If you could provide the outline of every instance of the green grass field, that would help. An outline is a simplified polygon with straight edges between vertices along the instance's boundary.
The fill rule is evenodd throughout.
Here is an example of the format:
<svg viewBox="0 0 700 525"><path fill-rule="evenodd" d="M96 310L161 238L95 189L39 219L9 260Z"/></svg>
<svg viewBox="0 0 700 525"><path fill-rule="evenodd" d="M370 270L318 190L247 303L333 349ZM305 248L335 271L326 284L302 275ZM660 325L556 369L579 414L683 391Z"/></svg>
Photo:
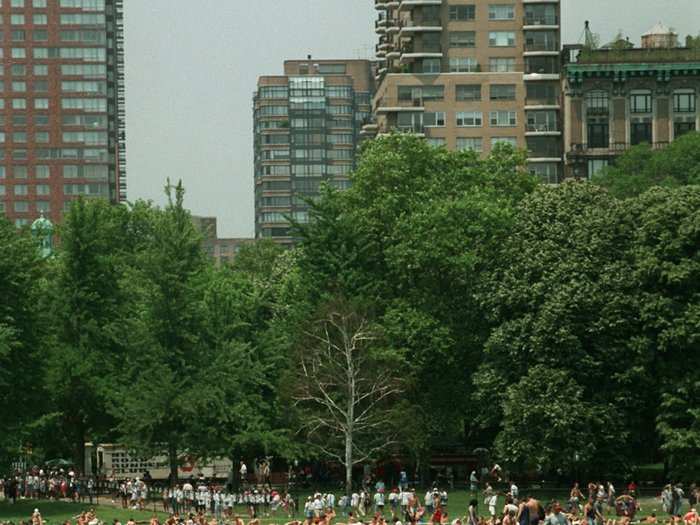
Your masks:
<svg viewBox="0 0 700 525"><path fill-rule="evenodd" d="M100 497L100 505L93 505L77 503L21 500L14 505L5 501L0 501L0 522L13 522L17 524L22 521L29 521L34 508L38 508L48 525L60 525L69 520L76 522L72 518L84 510L95 508L99 519L106 524L111 524L115 518L124 523L131 518L137 521L148 521L153 514L153 501L149 506L149 511L126 510L111 504L111 497ZM451 516L460 516L465 514L471 496L468 492L455 490L450 495L448 511ZM650 495L640 499L641 510L637 517L643 517L655 512L662 518L662 513L658 499ZM566 502L566 492L542 492L532 491L533 496L541 500L544 504L555 499ZM275 517L263 517L263 522L267 524L281 524L289 520L280 510ZM483 503L483 497L479 496L479 513L487 516L488 510ZM160 511L161 507L160 501L156 501L155 505L158 510L157 514L162 519L167 516ZM245 516L245 509L237 506L236 511ZM498 511L502 508L503 501L499 501ZM389 508L385 512L389 517ZM683 509L688 509L686 504ZM338 521L344 521L339 517Z"/></svg>

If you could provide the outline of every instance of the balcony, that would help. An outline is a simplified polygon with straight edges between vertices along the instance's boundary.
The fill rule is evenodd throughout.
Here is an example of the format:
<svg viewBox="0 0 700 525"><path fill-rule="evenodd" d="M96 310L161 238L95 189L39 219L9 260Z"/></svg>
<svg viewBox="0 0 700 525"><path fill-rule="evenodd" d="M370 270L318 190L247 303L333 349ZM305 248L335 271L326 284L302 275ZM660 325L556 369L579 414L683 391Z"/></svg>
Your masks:
<svg viewBox="0 0 700 525"><path fill-rule="evenodd" d="M423 32L441 32L443 29L441 19L426 19L417 21L409 20L401 24L400 31L401 35L408 35Z"/></svg>
<svg viewBox="0 0 700 525"><path fill-rule="evenodd" d="M412 9L416 7L429 6L439 6L443 4L443 0L402 0L399 6L399 11Z"/></svg>
<svg viewBox="0 0 700 525"><path fill-rule="evenodd" d="M375 0L375 9L380 10L386 10L387 8L387 0Z"/></svg>
<svg viewBox="0 0 700 525"><path fill-rule="evenodd" d="M388 22L386 18L380 18L379 20L375 21L375 32L379 34L387 33L386 32Z"/></svg>
<svg viewBox="0 0 700 525"><path fill-rule="evenodd" d="M614 155L618 155L622 154L632 147L631 143L619 142L612 142L606 147L594 147L586 143L574 143L570 144L570 149L567 153L567 159L575 160L580 157L608 157ZM648 144L652 150L660 150L666 148L670 142L655 142Z"/></svg>
<svg viewBox="0 0 700 525"><path fill-rule="evenodd" d="M411 43L402 46L400 58L402 62L418 59L429 58L442 58L443 56L442 46L439 44L426 44L420 45Z"/></svg>
<svg viewBox="0 0 700 525"><path fill-rule="evenodd" d="M525 30L552 29L557 29L559 26L559 18L555 15L551 15L525 14L523 25Z"/></svg>

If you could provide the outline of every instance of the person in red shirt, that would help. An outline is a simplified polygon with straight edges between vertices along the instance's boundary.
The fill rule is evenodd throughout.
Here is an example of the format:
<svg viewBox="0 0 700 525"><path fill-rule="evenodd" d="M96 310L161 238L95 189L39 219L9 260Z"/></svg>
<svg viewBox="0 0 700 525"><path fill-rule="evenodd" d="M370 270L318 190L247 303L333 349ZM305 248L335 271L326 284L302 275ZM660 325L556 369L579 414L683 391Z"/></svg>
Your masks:
<svg viewBox="0 0 700 525"><path fill-rule="evenodd" d="M695 508L691 508L689 512L686 513L683 519L684 523L687 525L698 525L700 522L700 518Z"/></svg>

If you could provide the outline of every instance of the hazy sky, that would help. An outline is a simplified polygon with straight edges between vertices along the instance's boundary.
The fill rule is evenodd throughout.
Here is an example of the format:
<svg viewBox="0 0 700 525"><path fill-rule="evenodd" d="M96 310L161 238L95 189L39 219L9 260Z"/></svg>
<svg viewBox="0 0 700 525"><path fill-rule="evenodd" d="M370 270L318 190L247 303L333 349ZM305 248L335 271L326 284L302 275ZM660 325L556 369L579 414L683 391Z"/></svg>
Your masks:
<svg viewBox="0 0 700 525"><path fill-rule="evenodd" d="M376 14L373 0L133 0L125 2L125 35L126 47L128 196L131 201L141 197L161 203L166 178L183 180L187 190L187 204L195 214L218 216L220 237L253 236L252 96L258 76L281 74L283 60L311 55L317 58L370 58L377 39L373 31ZM564 43L577 43L582 34L584 20L590 20L592 29L606 43L620 30L637 44L640 35L660 20L682 35L700 33L700 0L562 0L563 38Z"/></svg>

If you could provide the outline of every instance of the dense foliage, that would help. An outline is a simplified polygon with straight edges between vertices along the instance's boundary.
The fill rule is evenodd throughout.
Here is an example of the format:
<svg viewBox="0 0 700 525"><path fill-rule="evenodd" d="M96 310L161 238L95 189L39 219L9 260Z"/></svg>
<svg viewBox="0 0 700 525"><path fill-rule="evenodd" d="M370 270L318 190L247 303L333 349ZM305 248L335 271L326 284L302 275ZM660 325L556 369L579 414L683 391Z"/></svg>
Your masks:
<svg viewBox="0 0 700 525"><path fill-rule="evenodd" d="M341 192L325 186L319 199L309 203L310 222L298 225L299 246L289 252L265 241L244 248L230 267L214 267L206 258L185 206L182 187L171 188L169 204L162 209L140 202L128 207L113 207L97 201L77 201L60 228L60 246L53 259L40 260L32 236L0 223L0 387L4 397L0 413L7 430L0 440L1 453L8 459L32 442L34 456L71 454L80 461L84 441L121 441L142 454L163 453L175 468L182 455L242 457L272 453L287 458L340 458L340 463L354 464L368 449L372 458L398 453L423 470L432 451L489 449L493 457L514 472L630 475L633 465L664 461L675 478L689 477L700 468L700 373L696 363L700 344L700 135L690 134L661 151L634 148L595 181L543 186L528 175L522 154L502 145L484 159L470 152L450 152L408 135L393 135L367 143L350 189ZM369 388L368 398L348 390L348 369ZM362 319L359 329L332 323L332 319ZM351 406L373 408L359 419ZM343 348L350 357L334 362Z"/></svg>

